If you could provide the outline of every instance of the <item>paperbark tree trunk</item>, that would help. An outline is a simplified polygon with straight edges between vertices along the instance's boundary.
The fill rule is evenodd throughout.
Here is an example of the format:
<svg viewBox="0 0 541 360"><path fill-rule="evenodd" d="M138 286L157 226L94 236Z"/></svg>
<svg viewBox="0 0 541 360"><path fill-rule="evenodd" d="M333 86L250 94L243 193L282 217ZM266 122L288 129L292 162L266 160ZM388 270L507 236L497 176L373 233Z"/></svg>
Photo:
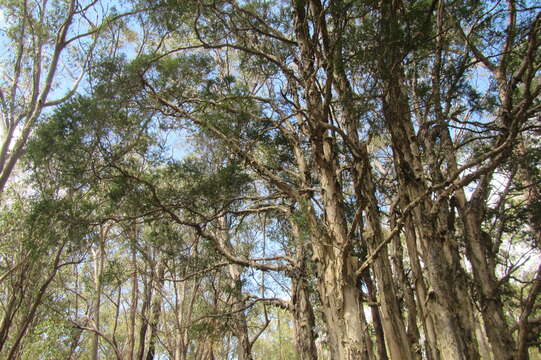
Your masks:
<svg viewBox="0 0 541 360"><path fill-rule="evenodd" d="M396 1L384 1L380 3L382 14L381 28L382 38L381 46L384 52L379 58L379 72L382 79L384 97L383 102L383 113L385 122L390 133L393 147L395 166L399 178L401 189L408 203L418 200L418 204L413 210L413 217L418 227L430 288L425 301L430 312L434 315L435 326L440 330L436 333L438 346L442 358L447 359L467 360L479 358L472 320L471 306L463 288L466 281L458 259L458 251L448 227L445 211L446 202L440 202L438 209L433 209L433 203L427 196L427 188L424 182L425 174L420 160L419 149L411 120L407 97L403 81L404 77L403 70L401 66L402 56L398 47L390 45L397 40L392 37L399 31L398 19L401 15L397 10L399 6Z"/></svg>
<svg viewBox="0 0 541 360"><path fill-rule="evenodd" d="M309 29L308 8L322 7L317 1L294 1L295 32L301 48L300 68L303 77L302 84L307 103L307 129L315 162L315 168L321 187L321 195L324 208L324 229L311 209L311 231L315 242L313 249L317 272L319 293L323 312L329 335L331 354L333 358L347 360L362 359L364 348L360 313L362 309L360 301L356 270L359 262L351 254L352 245L348 235L344 214L342 193L336 177L336 159L333 149L333 139L328 136L324 123L329 121L328 105L322 104L323 94L319 93L314 65L316 60L315 47ZM313 26L322 26L313 22Z"/></svg>
<svg viewBox="0 0 541 360"><path fill-rule="evenodd" d="M500 284L496 276L495 262L492 260L497 252L492 243L481 230L493 171L489 171L481 177L469 201L467 200L464 188L460 188L455 191L454 202L449 204L458 208L463 225L465 239L466 254L471 264L473 277L479 293L480 310L488 339L492 348L492 355L495 360L511 360L515 346L512 335L509 329L504 315L503 306L498 289ZM434 100L434 110L437 126L433 131L440 140L440 146L449 171L453 173L458 171L458 164L455 154L455 149L441 103L443 95L441 89L442 77L443 49L445 37L443 22L445 14L445 2L438 3L436 20L438 32L436 39L435 59L432 71L432 88ZM434 153L430 160L433 176L441 181L445 178L439 166ZM451 209L443 212L443 216L450 216L454 224L455 210ZM428 148L437 148L433 138L424 140ZM458 289L465 293L464 285L459 285Z"/></svg>
<svg viewBox="0 0 541 360"><path fill-rule="evenodd" d="M252 360L252 344L249 337L247 321L245 312L246 308L246 303L243 297L242 278L243 268L237 264L228 264L229 279L232 291L231 301L233 302L232 309L234 320L232 327L232 331L237 339L237 355L239 360ZM220 219L220 234L222 245L229 253L234 253L233 245L232 245L230 237L230 225L225 216Z"/></svg>
<svg viewBox="0 0 541 360"><path fill-rule="evenodd" d="M374 272L381 305L379 311L388 351L391 359L399 358L402 359L414 359L412 348L406 333L406 329L394 287L394 283L391 270L391 266L387 249L383 248L375 260L372 268ZM369 234L366 239L370 253L374 252L379 245L383 243L385 239L381 227L381 220L375 195L376 190L371 177L371 167L368 160L368 153L363 148L364 158L358 162L359 166L358 170L363 172L357 174L356 179L354 179L355 187L358 188L360 198L366 202L366 208L368 231Z"/></svg>
<svg viewBox="0 0 541 360"><path fill-rule="evenodd" d="M371 275L369 271L366 271L362 276L367 288L368 294L369 299L371 303L370 305L372 320L373 325L375 334L376 342L377 356L378 360L387 360L388 356L385 344L385 339L383 329L381 322L381 318L377 301L377 296L375 287L373 283Z"/></svg>
<svg viewBox="0 0 541 360"><path fill-rule="evenodd" d="M436 333L438 346L441 356L446 359L475 359L479 358L476 341L473 333L473 324L469 322L468 318L471 314L471 307L467 306L468 300L458 285L466 283L456 258L457 254L456 246L452 242L446 224L441 222L442 216L431 215L432 207L429 200L423 200L413 211L415 222L419 227L420 238L423 250L423 258L426 265L430 288L424 300L428 306L428 311L434 315L435 326L441 330ZM403 114L408 114L406 106L397 103L402 95L401 88L395 80L390 80L389 89L390 93L384 103L384 113L393 141L395 149L395 162L408 203L420 198L426 197L426 189L421 182L419 174L420 164L416 161L411 149L410 140L413 133L409 119L403 119ZM396 74L396 79L400 79L400 74Z"/></svg>
<svg viewBox="0 0 541 360"><path fill-rule="evenodd" d="M475 282L479 290L480 311L485 327L485 331L492 349L492 353L494 360L509 360L513 359L515 344L514 340L504 314L502 298L501 300L499 281L496 276L496 269L489 264L488 258L494 257L492 242L485 233L481 232L482 219L478 211L480 209L475 205L476 199L472 198L473 202L466 208L463 207L460 212L463 220L466 239L466 252L469 260L472 266L472 270ZM466 200L462 192L456 195L461 203Z"/></svg>
<svg viewBox="0 0 541 360"><path fill-rule="evenodd" d="M93 326L96 331L92 334L91 357L92 360L98 360L99 342L99 336L98 331L100 331L100 312L101 304L102 282L102 278L105 255L105 231L102 226L100 230L100 235L98 241L98 249L93 252L94 262L94 280L95 292L93 308Z"/></svg>
<svg viewBox="0 0 541 360"><path fill-rule="evenodd" d="M428 292L420 263L415 230L410 215L406 215L405 224L405 239L413 277L415 291L420 312L421 322L424 330L426 341L426 357L430 360L439 360L440 358L437 341L436 330L433 319L433 314L431 314L427 308L426 300ZM407 205L401 202L401 207L406 207Z"/></svg>
<svg viewBox="0 0 541 360"><path fill-rule="evenodd" d="M327 74L326 83L321 91L316 76L318 59L324 61L314 50L320 45L314 43L314 38L310 36L310 26L320 33L325 51L331 54L323 7L319 0L295 1L295 32L302 52L299 61L302 77L302 85L307 105L307 131L315 164L315 171L319 179L324 213L323 224L320 224L312 208L311 221L311 231L315 242L313 249L318 279L318 290L322 304L322 309L329 334L331 357L339 359L360 359L365 356L364 352L367 348L363 335L360 294L357 270L359 260L352 255L353 244L349 234L344 211L344 201L341 188L337 178L337 155L334 149L334 139L328 131L329 117L329 105L324 99L329 98L333 80L332 69ZM311 13L312 19L307 15Z"/></svg>
<svg viewBox="0 0 541 360"><path fill-rule="evenodd" d="M336 178L336 168L331 137L325 137L323 129L313 128L314 133L311 140L321 187L325 214L325 224L326 232L319 240L314 248L314 252L318 274L318 287L322 303L323 311L330 336L332 353L334 357L346 360L361 358L365 347L362 334L361 317L362 306L360 302L357 269L359 265L357 259L351 255L352 245L348 235L344 212L342 194ZM324 118L320 112L314 111L314 119ZM314 227L313 232L320 230Z"/></svg>
<svg viewBox="0 0 541 360"><path fill-rule="evenodd" d="M146 360L153 360L156 352L156 344L158 336L158 328L161 312L163 296L162 293L164 282L165 266L166 268L165 260L160 256L155 266L156 270L153 273L154 294L151 301L150 318L149 324L150 330Z"/></svg>
<svg viewBox="0 0 541 360"><path fill-rule="evenodd" d="M348 259L340 259L341 255L337 253L334 259L328 259L322 260L318 267L320 274L320 278L318 286L322 302L322 308L329 333L331 352L333 358L348 360L358 359L362 359L364 350L362 332L364 329L361 328L359 292L358 288L349 284L350 282L355 280L355 268L358 263Z"/></svg>
<svg viewBox="0 0 541 360"><path fill-rule="evenodd" d="M151 281L147 280L144 283L143 299L141 311L141 323L139 329L139 344L137 354L137 360L143 360L144 358L146 343L146 336L148 328L149 316L149 308L152 296L152 286Z"/></svg>
<svg viewBox="0 0 541 360"><path fill-rule="evenodd" d="M417 323L418 312L414 294L405 270L403 261L404 257L403 249L401 239L399 235L397 235L393 238L392 245L392 259L396 276L394 279L394 284L398 283L402 291L402 296L407 310L407 325L406 334L411 346L412 350L416 359L421 359L420 342L420 335ZM391 220L391 228L395 227L396 223Z"/></svg>
<svg viewBox="0 0 541 360"><path fill-rule="evenodd" d="M245 312L245 302L242 296L242 281L241 277L242 273L242 268L238 265L232 263L229 267L229 274L231 278L233 295L232 299L234 302L232 309L235 318L233 332L237 340L237 355L239 360L253 360L251 349L252 347L249 336L246 316Z"/></svg>
<svg viewBox="0 0 541 360"><path fill-rule="evenodd" d="M133 224L130 233L133 239L130 239L133 243L131 247L131 265L133 270L131 284L131 296L129 318L128 330L127 349L127 360L134 360L135 340L135 336L136 318L138 302L138 287L137 254L136 246L137 236L137 231L136 224Z"/></svg>
<svg viewBox="0 0 541 360"><path fill-rule="evenodd" d="M375 188L372 180L371 167L365 146L360 144L358 136L357 116L352 111L353 107L353 95L350 84L345 75L341 57L337 56L335 74L337 78L336 85L343 109L346 127L352 143L356 145L358 153L354 157L354 163L352 168L353 184L358 202L358 206L362 207L366 216L369 236L364 239L370 252L374 251L384 240L381 224L380 213L375 196ZM387 345L391 358L413 359L413 355L409 341L407 337L397 297L394 289L390 262L387 250L383 249L374 262L373 267L382 307L378 309Z"/></svg>
<svg viewBox="0 0 541 360"><path fill-rule="evenodd" d="M296 243L295 258L295 270L292 274L291 279L292 284L291 295L291 306L289 310L293 313L295 340L296 347L300 360L318 360L314 331L315 325L315 318L310 297L310 293L307 281L308 277L306 263L306 246L301 235L301 228L294 220L290 220L291 232ZM286 214L291 219L293 214Z"/></svg>
<svg viewBox="0 0 541 360"><path fill-rule="evenodd" d="M294 324L296 349L297 349L300 360L317 360L317 350L314 339L315 319L309 297L309 294L305 278L300 277L292 279L292 297Z"/></svg>

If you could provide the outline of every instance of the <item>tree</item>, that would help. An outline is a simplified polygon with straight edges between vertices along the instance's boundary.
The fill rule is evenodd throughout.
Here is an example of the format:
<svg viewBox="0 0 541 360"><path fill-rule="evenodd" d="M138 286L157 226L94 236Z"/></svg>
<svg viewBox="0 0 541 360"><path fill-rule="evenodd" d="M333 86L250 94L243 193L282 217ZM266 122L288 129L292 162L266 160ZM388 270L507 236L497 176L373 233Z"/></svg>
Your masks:
<svg viewBox="0 0 541 360"><path fill-rule="evenodd" d="M146 84L159 104L219 139L274 189L303 208L313 237L312 245L319 281L319 292L334 355L338 358L359 358L367 344L363 343L357 277L369 266L373 269L381 297L385 342L393 358L413 358L412 345L405 332L395 288L384 286L392 281L390 264L385 262L386 244L410 221L409 244L419 244L423 252L409 255L421 258L428 272L426 297L417 299L432 316L426 328L443 327L447 331L427 334L433 358L479 358L479 352L474 328L473 311L458 237L462 237L474 281L480 292L486 333L497 357L511 358L508 329L496 288L495 269L485 258L493 249L485 247L481 234L483 206L487 207L494 171L504 165L532 116L538 113L535 99L540 89L536 83L538 28L539 15L532 9L523 7L520 28L515 24L516 8L511 1L508 8L487 9L483 5L424 3L406 5L399 2L347 5L336 2L327 7L316 1L296 2L290 12L273 10L256 3L197 4L198 11L191 21L198 43L188 48L176 48L174 52L211 50L220 53L216 67L223 78L205 79L210 85L223 84L194 96L147 79ZM376 129L384 129L389 143L381 148L392 153L397 194L381 201L373 174L373 156L365 149ZM495 101L480 102L466 77L476 73L471 61L485 65L498 91ZM262 160L260 151L270 139L282 137L282 145L297 157L286 166ZM342 169L348 170L358 209L352 221L346 214L348 183L340 176ZM357 34L367 49L376 49L383 57L366 57L347 45L347 34ZM502 13L510 19L505 35L491 44L481 38L496 27ZM396 202L397 223L384 237L382 209ZM361 266L353 254L356 246L368 253ZM494 44L502 45L498 66L491 59ZM459 119L466 110L482 118L480 122ZM465 134L453 139L456 127L466 123ZM368 236L351 237L359 223ZM235 83L227 84L230 73L244 74ZM471 200L466 196L466 187L476 183ZM316 178L316 196L310 197L311 180ZM363 59L346 65L344 55ZM378 109L382 114L380 121L369 119ZM477 131L491 138L490 142L476 136ZM474 26L480 15L485 21L481 27ZM516 86L522 80L527 89L524 93ZM379 39L369 28L381 29ZM239 62L227 62L230 52ZM470 35L462 29L468 23ZM446 58L455 68L443 64ZM462 48L460 58L453 53ZM460 230L453 224L461 220ZM517 54L520 60L510 65ZM353 81L358 74L359 86Z"/></svg>
<svg viewBox="0 0 541 360"><path fill-rule="evenodd" d="M3 303L0 344L9 358L36 353L41 333L58 338L58 355L150 359L168 357L177 360L225 358L256 359L277 346L281 349L264 357L288 358L293 345L298 359L334 358L339 359L527 359L534 356L541 332L538 319L540 286L538 212L539 177L540 55L540 8L526 2L367 1L359 2L304 0L290 2L165 0L132 2L147 8L131 17L139 38L127 27L116 27L111 38L101 38L114 50L91 59L84 95L76 95L53 110L32 132L24 160L26 179L36 190L11 194L15 200L4 205L6 229L0 292ZM171 142L184 142L188 151L171 151ZM117 46L121 30L126 37L125 53ZM22 217L43 231L31 232L21 221ZM51 322L71 331L49 331ZM15 262L6 255L17 248ZM28 244L37 244L35 252L28 252ZM86 273L95 263L96 276ZM96 248L95 262L87 252ZM26 274L19 265L32 265Z"/></svg>
<svg viewBox="0 0 541 360"><path fill-rule="evenodd" d="M7 183L17 163L25 151L28 140L43 114L47 109L61 104L75 94L90 66L91 59L102 47L115 49L116 44L101 41L107 31L113 32L114 24L129 13L118 14L114 7L100 1L83 2L74 0L50 2L46 0L7 0L0 3L0 11L3 21L1 32L2 48L14 51L3 51L0 81L1 143L0 152L0 193L3 193ZM111 13L107 13L106 8L110 8ZM66 85L72 79L72 85Z"/></svg>

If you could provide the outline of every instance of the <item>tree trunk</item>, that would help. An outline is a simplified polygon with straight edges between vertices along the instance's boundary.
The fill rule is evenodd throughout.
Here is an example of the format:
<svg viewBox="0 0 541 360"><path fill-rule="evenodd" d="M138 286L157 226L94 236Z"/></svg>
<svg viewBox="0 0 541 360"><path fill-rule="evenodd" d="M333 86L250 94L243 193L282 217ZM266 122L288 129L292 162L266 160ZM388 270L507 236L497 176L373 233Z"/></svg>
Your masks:
<svg viewBox="0 0 541 360"><path fill-rule="evenodd" d="M136 224L131 225L133 229L131 232L132 237L131 258L132 271L131 298L129 317L128 332L127 347L128 353L127 360L134 360L135 340L135 336L136 318L138 302L138 282L137 259L137 253L136 249L137 239L137 231Z"/></svg>
<svg viewBox="0 0 541 360"><path fill-rule="evenodd" d="M370 272L367 270L362 276L367 288L369 301L371 302L370 306L373 325L375 334L377 351L378 356L378 360L387 360L388 358L387 352L385 344L385 338L381 322L381 318L379 310L379 306L377 303L377 299L375 287L372 280Z"/></svg>
<svg viewBox="0 0 541 360"><path fill-rule="evenodd" d="M413 277L415 291L420 312L421 322L424 330L426 341L426 357L430 360L439 360L440 358L437 341L436 329L434 325L433 316L427 308L425 300L427 299L428 290L427 290L418 254L416 236L414 227L412 223L411 216L406 215L405 226L405 239ZM402 201L400 206L404 207L408 205L404 205Z"/></svg>
<svg viewBox="0 0 541 360"><path fill-rule="evenodd" d="M403 77L403 70L400 64L403 54L399 53L398 46L391 46L394 40L393 35L399 32L398 19L401 15L397 10L399 5L394 1L383 1L381 5L382 13L382 52L379 61L380 72L383 82L383 113L386 125L391 135L396 169L403 195L408 200L405 202L419 201L413 212L414 222L418 225L424 260L431 288L423 301L427 302L429 312L434 314L435 325L439 330L436 335L441 356L445 359L470 360L479 358L472 319L471 307L463 289L466 283L463 272L457 259L458 255L457 249L445 219L445 214L441 210L445 208L446 202L440 203L438 209L433 209L432 202L426 195L428 189L424 183L424 171L420 160L419 149L410 116L407 95L404 90Z"/></svg>
<svg viewBox="0 0 541 360"><path fill-rule="evenodd" d="M491 239L485 239L488 235L482 232L480 226L483 220L476 214L476 210L470 208L460 213L463 220L466 237L466 252L470 261L475 282L479 290L479 294L480 310L488 339L492 349L494 360L509 360L513 359L515 344L503 311L503 303L499 291L499 283L495 273L496 269L490 267L486 257L494 257Z"/></svg>
<svg viewBox="0 0 541 360"><path fill-rule="evenodd" d="M404 301L407 309L407 327L406 334L413 349L420 350L420 343L419 345L420 336L419 329L417 325L417 305L415 301L415 297L408 278L405 271L403 260L404 256L402 244L402 240L398 234L393 238L392 249L392 258L396 276L395 283L400 284ZM421 351L416 351L414 356L417 360L421 358ZM396 223L392 218L391 223L391 228L396 227Z"/></svg>
<svg viewBox="0 0 541 360"><path fill-rule="evenodd" d="M376 191L372 178L372 170L365 144L360 144L358 132L358 115L355 111L352 88L345 72L345 65L343 61L341 41L339 39L335 44L336 51L332 55L334 62L334 68L332 74L335 78L335 84L342 108L343 118L349 137L349 141L355 145L356 150L353 156L352 172L353 184L358 206L365 212L370 235L363 239L370 252L374 251L384 240L381 224L381 218L376 196ZM381 303L379 311L387 345L391 358L410 360L414 358L404 325L397 297L394 289L390 261L385 247L374 262L373 267ZM335 24L339 24L341 12L337 1L332 11ZM358 216L363 216L361 211ZM360 219L358 223L363 223Z"/></svg>
<svg viewBox="0 0 541 360"><path fill-rule="evenodd" d="M242 293L242 278L241 278L243 270L241 266L236 264L230 264L228 268L231 283L232 293L231 300L233 301L232 310L235 319L232 330L237 340L237 355L239 360L251 360L253 359L251 351L252 344L249 338L248 329L245 311L245 300ZM219 235L223 245L229 252L233 252L233 245L231 244L230 233L230 227L228 221L224 216L220 220L221 231Z"/></svg>
<svg viewBox="0 0 541 360"><path fill-rule="evenodd" d="M292 285L291 296L292 311L294 323L294 329L296 349L300 360L317 360L317 351L314 332L315 324L315 319L312 306L310 299L310 293L307 282L306 253L306 245L301 234L301 227L292 219L290 222L292 234L296 244L296 251L295 272L291 278ZM287 214L288 218L292 218L291 214Z"/></svg>
<svg viewBox="0 0 541 360"><path fill-rule="evenodd" d="M329 335L331 354L333 358L345 360L362 359L365 347L360 312L363 311L360 302L357 271L358 261L352 255L352 244L349 238L344 211L344 203L341 189L336 177L337 171L336 163L337 159L333 146L333 139L324 125L329 122L329 111L328 104L322 104L322 99L327 97L319 91L316 76L318 70L315 66L318 56L315 52L317 45L311 36L307 9L323 18L323 14L319 14L321 4L316 1L301 1L294 1L295 32L302 53L299 61L307 110L307 130L315 162L315 170L319 178L324 214L323 225L312 208L308 210L311 234L315 242L313 250L318 280L318 288L323 312ZM324 32L325 27L321 21L312 20L312 25ZM325 85L326 93L331 87ZM331 82L329 77L327 84Z"/></svg>
<svg viewBox="0 0 541 360"><path fill-rule="evenodd" d="M98 245L98 249L93 252L94 260L94 277L95 295L93 307L93 326L96 331L92 333L91 358L93 360L98 360L99 342L99 336L98 332L100 328L100 312L101 300L102 284L101 277L102 279L105 253L104 248L105 236L103 227L100 231L100 236Z"/></svg>
<svg viewBox="0 0 541 360"><path fill-rule="evenodd" d="M318 262L318 286L321 299L322 311L324 315L329 335L331 354L333 359L353 360L363 358L364 348L360 315L361 307L359 296L359 289L351 284L356 282L355 271L358 263L353 257L343 258L339 251L334 250L335 257L328 256Z"/></svg>
<svg viewBox="0 0 541 360"><path fill-rule="evenodd" d="M39 288L33 301L27 312L24 316L19 327L15 332L15 336L10 350L6 359L13 359L17 358L20 348L21 343L28 330L35 318L39 306L42 304L45 293L57 274L60 268L60 260L64 247L63 243L56 252L50 274Z"/></svg>
<svg viewBox="0 0 541 360"><path fill-rule="evenodd" d="M13 288L12 294L9 294L9 299L7 305L4 310L3 318L0 327L0 350L1 352L8 339L9 331L12 326L15 315L20 306L24 296L23 283L25 279L24 271L21 271L19 278ZM22 294L18 295L19 290Z"/></svg>
<svg viewBox="0 0 541 360"><path fill-rule="evenodd" d="M146 334L148 329L149 315L149 308L152 296L152 286L151 281L147 280L144 283L144 294L142 306L141 311L141 322L139 330L139 344L137 354L137 359L142 360L144 359L146 340Z"/></svg>
<svg viewBox="0 0 541 360"><path fill-rule="evenodd" d="M245 311L245 302L242 293L242 281L241 277L242 273L242 269L239 265L231 264L229 267L229 272L233 286L232 287L233 294L232 299L234 302L232 309L235 318L233 332L237 340L237 352L238 360L251 360L253 359L251 351L252 346L249 338L248 329Z"/></svg>
<svg viewBox="0 0 541 360"><path fill-rule="evenodd" d="M155 266L156 270L153 274L153 278L152 282L155 286L154 293L152 297L150 315L149 314L150 319L149 324L150 330L146 360L153 360L155 356L158 327L160 317L161 313L162 301L163 298L162 293L164 281L165 267L165 261L161 256L157 263Z"/></svg>
<svg viewBox="0 0 541 360"><path fill-rule="evenodd" d="M177 328L175 343L175 355L174 360L185 360L187 355L188 345L188 330L186 318L188 317L187 302L189 302L188 295L188 285L186 280L177 285L175 282L175 317Z"/></svg>
<svg viewBox="0 0 541 360"><path fill-rule="evenodd" d="M398 359L413 360L414 357L409 340L406 333L406 328L402 316L398 300L396 295L387 248L383 247L375 260L372 267L376 280L376 284L380 298L380 306L379 311L388 351L391 359ZM363 148L363 158L357 162L357 168L355 174L354 185L357 190L359 198L366 202L366 209L368 228L368 235L366 239L370 253L374 252L379 245L383 243L385 239L381 226L381 221L380 212L377 206L376 191L375 187L372 181L371 169L366 148Z"/></svg>
<svg viewBox="0 0 541 360"><path fill-rule="evenodd" d="M295 341L296 347L300 360L317 360L317 349L315 343L314 329L315 327L315 319L306 282L306 278L302 276L292 278L292 299L291 299L293 310Z"/></svg>
<svg viewBox="0 0 541 360"><path fill-rule="evenodd" d="M530 345L530 342L528 338L530 334L530 329L531 323L529 322L529 318L535 308L535 305L541 292L541 265L540 263L528 293L527 297L522 305L521 313L517 326L518 324L518 344L514 359L517 360L529 360L529 354L528 349Z"/></svg>
<svg viewBox="0 0 541 360"><path fill-rule="evenodd" d="M361 317L360 313L363 309L360 302L357 269L359 265L357 258L352 256L352 244L349 238L345 220L344 205L341 189L336 177L336 159L333 150L332 138L325 136L325 131L317 125L318 119L325 118L322 111L313 106L312 120L317 123L313 125L311 141L321 188L325 214L324 221L325 233L321 237L321 228L315 223L312 227L313 236L319 238L314 248L314 255L317 263L318 277L318 287L331 342L331 353L333 357L346 360L361 358L365 347L362 334ZM311 99L313 105L316 99Z"/></svg>

